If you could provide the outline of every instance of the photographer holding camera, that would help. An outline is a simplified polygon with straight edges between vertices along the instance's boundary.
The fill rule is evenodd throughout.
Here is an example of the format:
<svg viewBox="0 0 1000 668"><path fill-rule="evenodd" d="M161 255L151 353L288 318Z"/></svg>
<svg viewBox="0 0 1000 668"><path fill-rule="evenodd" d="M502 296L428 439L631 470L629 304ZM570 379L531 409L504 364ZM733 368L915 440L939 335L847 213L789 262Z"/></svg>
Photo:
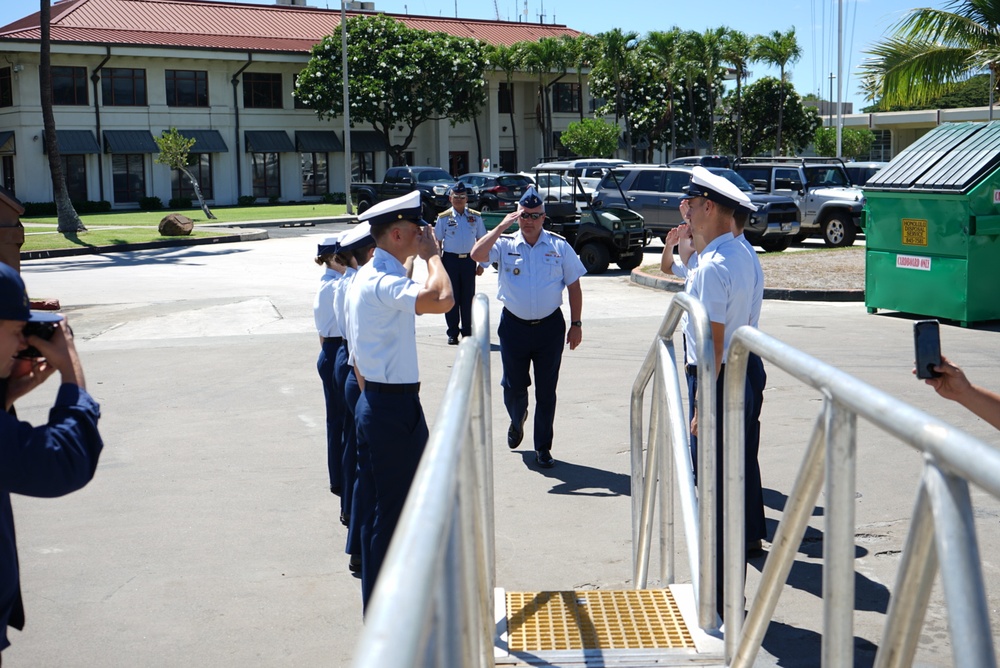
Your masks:
<svg viewBox="0 0 1000 668"><path fill-rule="evenodd" d="M72 332L61 315L30 310L27 292L18 271L0 263L0 375L5 411L0 413L0 652L10 645L6 634L7 626L23 629L24 615L20 590L18 561L10 497L11 493L40 497L57 497L82 488L93 477L103 445L97 426L100 413L99 405L86 391L83 370L73 342ZM12 410L14 401L36 388L57 370L63 379L45 425L35 426L18 420Z"/></svg>

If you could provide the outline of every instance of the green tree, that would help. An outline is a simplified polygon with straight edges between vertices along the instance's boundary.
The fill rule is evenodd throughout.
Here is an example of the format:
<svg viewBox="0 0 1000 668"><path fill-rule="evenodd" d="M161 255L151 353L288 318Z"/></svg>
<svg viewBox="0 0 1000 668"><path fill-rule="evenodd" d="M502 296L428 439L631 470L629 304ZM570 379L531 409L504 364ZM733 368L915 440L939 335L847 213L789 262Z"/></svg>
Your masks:
<svg viewBox="0 0 1000 668"><path fill-rule="evenodd" d="M504 71L508 92L511 96L509 107L509 124L513 144L514 164L518 165L518 155L513 93L513 75L521 70L523 66L521 62L521 50L515 45L495 45L485 47L485 54L488 62L494 71Z"/></svg>
<svg viewBox="0 0 1000 668"><path fill-rule="evenodd" d="M569 55L563 43L556 38L544 37L535 42L521 42L522 62L530 72L538 76L538 116L544 155L551 156L554 152L554 140L552 130L552 115L551 92L552 86L567 74L569 66Z"/></svg>
<svg viewBox="0 0 1000 668"><path fill-rule="evenodd" d="M872 56L862 64L863 81L870 77L881 96L880 106L887 109L900 104L923 106L952 90L956 84L984 71L1000 72L1000 3L995 0L950 0L942 9L926 8L912 9L894 28L894 34L867 51Z"/></svg>
<svg viewBox="0 0 1000 668"><path fill-rule="evenodd" d="M159 150L155 163L166 165L183 173L191 183L202 210L208 219L216 219L206 203L198 181L188 168L191 164L190 159L190 150L195 143L196 139L186 137L180 134L173 126L169 131L164 132L161 137L154 138Z"/></svg>
<svg viewBox="0 0 1000 668"><path fill-rule="evenodd" d="M732 66L736 75L735 102L733 110L736 129L736 159L742 158L742 86L748 75L749 66L757 60L759 36L751 37L739 30L728 30L722 39L721 50L722 61Z"/></svg>
<svg viewBox="0 0 1000 668"><path fill-rule="evenodd" d="M416 128L427 121L448 118L453 125L473 120L485 104L486 90L483 76L486 65L483 44L475 40L408 28L392 18L380 14L348 18L348 74L351 121L368 123L383 136L392 153L395 164L402 164L403 154L412 142ZM294 95L324 120L343 115L341 52L341 38L339 33L325 37L313 48L310 60L297 77ZM401 144L392 144L393 129L401 125L408 131Z"/></svg>
<svg viewBox="0 0 1000 668"><path fill-rule="evenodd" d="M660 76L665 88L666 116L670 126L670 158L674 157L676 152L677 132L677 116L675 104L675 98L676 84L680 77L678 65L680 59L679 46L682 31L675 26L667 31L654 31L649 33L643 41L641 49L657 63Z"/></svg>
<svg viewBox="0 0 1000 668"><path fill-rule="evenodd" d="M815 107L804 107L792 84L780 81L772 77L765 77L746 86L743 97L744 155L756 155L777 149L778 116L783 119L784 129L783 154L793 154L805 148L813 139L817 128L821 126L821 119ZM736 124L731 114L723 113L717 127L719 147L727 152L734 152L736 145ZM724 108L731 109L735 97L730 93L724 102ZM779 109L781 113L775 114L775 109Z"/></svg>
<svg viewBox="0 0 1000 668"><path fill-rule="evenodd" d="M561 141L564 146L577 155L584 156L607 157L611 156L618 146L619 127L602 119L593 119L585 118L584 120L570 123L561 137Z"/></svg>
<svg viewBox="0 0 1000 668"><path fill-rule="evenodd" d="M759 38L757 46L757 60L779 67L780 73L780 81L787 82L786 67L799 61L803 52L798 44L794 27L783 33L777 30ZM783 147L782 137L783 129L783 113L785 109L784 98L778 104L778 117L776 143L776 151L781 154Z"/></svg>
<svg viewBox="0 0 1000 668"><path fill-rule="evenodd" d="M59 150L53 108L53 98L51 80L50 17L51 13L50 0L40 0L40 20L41 38L39 74L40 94L46 150L58 219L57 226L58 233L66 234L86 230L69 197L62 166L62 162Z"/></svg>
<svg viewBox="0 0 1000 668"><path fill-rule="evenodd" d="M841 145L841 155L846 158L855 158L868 155L875 140L874 133L866 128L842 128ZM823 156L836 156L836 128L821 127L816 129L814 136L814 143L816 154Z"/></svg>
<svg viewBox="0 0 1000 668"><path fill-rule="evenodd" d="M623 32L618 27L609 31L596 35L601 55L591 71L591 89L600 97L606 100L605 109L613 113L615 122L622 121L624 126L625 142L631 149L633 145L632 136L632 125L627 102L629 83L634 76L635 53L639 45L639 35L635 32ZM595 88L595 80L600 82L599 88Z"/></svg>

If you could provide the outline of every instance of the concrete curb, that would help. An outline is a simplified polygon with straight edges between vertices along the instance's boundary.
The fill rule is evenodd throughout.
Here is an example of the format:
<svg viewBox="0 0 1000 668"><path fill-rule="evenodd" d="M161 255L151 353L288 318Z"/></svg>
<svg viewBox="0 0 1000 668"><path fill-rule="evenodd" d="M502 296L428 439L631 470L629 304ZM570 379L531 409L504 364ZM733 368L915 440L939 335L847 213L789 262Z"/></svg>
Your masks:
<svg viewBox="0 0 1000 668"><path fill-rule="evenodd" d="M194 238L180 237L143 243L58 249L20 252L20 260L30 260L76 256L83 255L167 248L173 247L206 245L247 241L266 240L269 236L266 230L242 230L238 228L232 228L234 233L223 237L203 238ZM205 227L203 224L197 227Z"/></svg>
<svg viewBox="0 0 1000 668"><path fill-rule="evenodd" d="M353 224L358 222L357 215L346 215L339 216L330 216L310 218L278 219L251 221L243 221L239 223L239 227L297 227L310 226L320 224L335 224L340 223ZM201 223L197 227L232 227L233 223Z"/></svg>
<svg viewBox="0 0 1000 668"><path fill-rule="evenodd" d="M865 298L864 290L828 290L773 288L765 288L763 299L793 301L863 302ZM684 288L684 283L645 273L635 268L630 275L630 281L639 285L671 292L681 292Z"/></svg>

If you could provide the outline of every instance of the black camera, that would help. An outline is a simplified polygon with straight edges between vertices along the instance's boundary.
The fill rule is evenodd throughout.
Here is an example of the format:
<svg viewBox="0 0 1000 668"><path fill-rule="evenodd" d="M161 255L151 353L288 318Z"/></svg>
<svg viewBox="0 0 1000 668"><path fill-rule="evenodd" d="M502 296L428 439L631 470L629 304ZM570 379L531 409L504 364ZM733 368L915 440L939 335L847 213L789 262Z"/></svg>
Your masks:
<svg viewBox="0 0 1000 668"><path fill-rule="evenodd" d="M32 335L37 336L47 341L53 337L58 322L27 322L23 330L23 334L26 338ZM27 348L17 354L17 358L30 359L42 357L40 351L35 347L29 345Z"/></svg>

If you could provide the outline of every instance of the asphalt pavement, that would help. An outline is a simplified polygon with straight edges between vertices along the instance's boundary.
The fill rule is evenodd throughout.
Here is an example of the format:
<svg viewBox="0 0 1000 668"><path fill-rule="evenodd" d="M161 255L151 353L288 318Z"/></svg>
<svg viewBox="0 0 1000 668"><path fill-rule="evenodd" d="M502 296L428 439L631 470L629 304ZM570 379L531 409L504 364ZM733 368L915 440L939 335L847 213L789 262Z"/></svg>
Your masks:
<svg viewBox="0 0 1000 668"><path fill-rule="evenodd" d="M348 666L361 628L360 582L348 571L338 501L327 490L322 389L314 366L319 349L310 307L321 272L312 260L318 239L348 225L333 223L271 240L25 261L21 267L32 298L58 298L76 333L90 389L102 406L101 430L107 443L94 481L80 492L58 499L14 498L27 625L3 655L8 666ZM555 469L535 467L529 432L518 451L506 449L498 348L493 351L497 571L499 587L522 591L630 587L629 397L632 384L673 294L632 283L623 271L584 277L583 345L564 354L556 420ZM912 378L911 315L867 314L862 303L765 301L761 330L990 442L999 441L994 430ZM859 421L857 488L855 666L871 665L916 496L922 461L919 453ZM822 397L775 368L768 368L760 459L771 535L792 487ZM816 666L820 652L823 495L758 659L760 666ZM457 350L447 346L443 316L423 316L416 323L424 409L432 424ZM996 387L1000 371L996 322L983 327L942 327L943 349L978 381ZM994 609L1000 581L1000 502L973 490L984 575ZM940 586L935 587L916 659L921 666L952 666L950 638ZM53 381L17 403L21 419L44 421L56 389ZM495 272L488 270L478 285L491 298L493 335L499 314ZM758 582L763 558L750 562L748 597ZM679 579L686 580L683 542L678 547Z"/></svg>

